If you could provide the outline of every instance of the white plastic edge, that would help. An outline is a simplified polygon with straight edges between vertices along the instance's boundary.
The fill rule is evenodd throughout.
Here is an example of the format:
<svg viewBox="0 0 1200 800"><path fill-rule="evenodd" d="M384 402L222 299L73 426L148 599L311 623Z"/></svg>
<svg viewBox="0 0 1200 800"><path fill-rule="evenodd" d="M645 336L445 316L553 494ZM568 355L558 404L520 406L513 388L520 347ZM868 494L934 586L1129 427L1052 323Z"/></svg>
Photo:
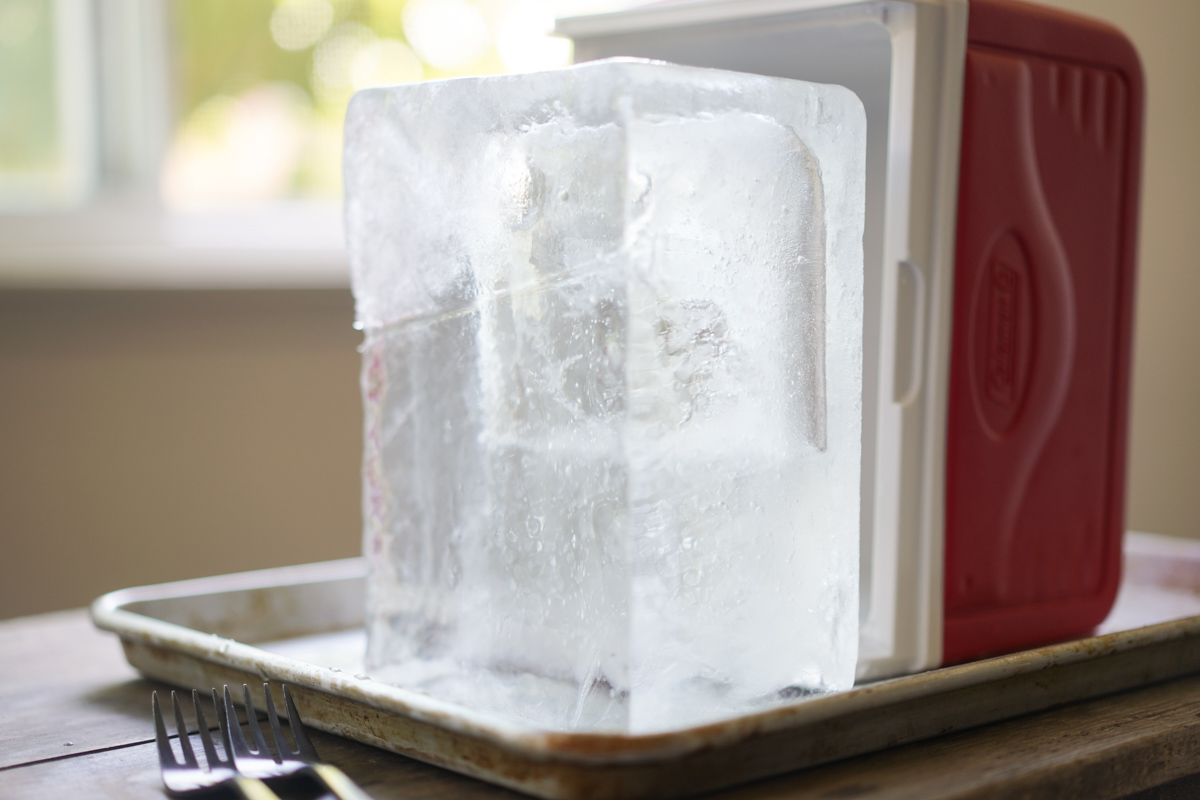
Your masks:
<svg viewBox="0 0 1200 800"><path fill-rule="evenodd" d="M613 12L557 19L554 34L571 38L588 38L715 22L749 19L772 15L861 3L863 0L735 0L690 0L692 1L665 5L653 5Z"/></svg>
<svg viewBox="0 0 1200 800"><path fill-rule="evenodd" d="M874 550L872 596L894 597L894 604L875 603L863 625L863 639L884 645L872 658L869 649L859 664L859 680L872 680L925 670L941 665L943 629L945 458L958 173L967 19L967 0L906 2L915 18L912 28L901 22L906 15L889 14L888 26L893 32L892 112L889 119L888 215L885 222L879 389L877 412ZM897 284L901 269L911 270L926 294L916 302L921 313L914 336L920 353L912 368L920 374L920 383L901 397L893 397L899 308ZM916 102L923 92L933 96L927 102Z"/></svg>
<svg viewBox="0 0 1200 800"><path fill-rule="evenodd" d="M929 327L924 338L926 351L925 400L927 424L923 443L926 454L923 478L922 516L928 535L929 548L924 554L927 571L937 578L923 585L927 595L922 603L929 611L930 626L925 633L925 668L941 665L943 650L946 453L956 236L964 76L967 45L968 0L944 0L939 108L936 133L938 143L933 205Z"/></svg>
<svg viewBox="0 0 1200 800"><path fill-rule="evenodd" d="M604 42L590 49L609 56L616 55L625 35L783 15L804 19L814 12L832 23L850 18L877 19L888 29L893 44L890 97L880 332L880 368L876 409L876 468L869 582L872 602L861 629L859 680L870 680L924 670L941 664L943 616L945 436L963 69L966 45L967 0L699 0L558 21L556 31L581 41ZM919 299L913 370L921 381L900 398L893 397L897 318L897 273L906 261L926 295Z"/></svg>

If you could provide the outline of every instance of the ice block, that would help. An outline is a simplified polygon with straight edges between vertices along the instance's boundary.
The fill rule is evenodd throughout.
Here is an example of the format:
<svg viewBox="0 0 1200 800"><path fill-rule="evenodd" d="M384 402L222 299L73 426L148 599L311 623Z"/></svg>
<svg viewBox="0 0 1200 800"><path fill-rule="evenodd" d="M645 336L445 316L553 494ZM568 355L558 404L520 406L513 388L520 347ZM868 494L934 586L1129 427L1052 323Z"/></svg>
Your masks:
<svg viewBox="0 0 1200 800"><path fill-rule="evenodd" d="M368 90L354 96L346 121L346 226L358 320L364 331L364 549L368 562L368 668L373 677L548 729L644 732L689 726L852 685L857 654L865 118L857 97L842 87L635 60L611 60L543 73L448 80Z"/></svg>

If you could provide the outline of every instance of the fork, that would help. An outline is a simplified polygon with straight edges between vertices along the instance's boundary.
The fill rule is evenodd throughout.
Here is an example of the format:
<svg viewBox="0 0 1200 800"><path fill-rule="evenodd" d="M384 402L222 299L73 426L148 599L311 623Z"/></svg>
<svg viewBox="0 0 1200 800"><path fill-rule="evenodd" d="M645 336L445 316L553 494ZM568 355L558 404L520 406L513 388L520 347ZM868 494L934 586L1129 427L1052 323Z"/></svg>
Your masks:
<svg viewBox="0 0 1200 800"><path fill-rule="evenodd" d="M209 769L200 767L193 750L177 694L173 689L171 695L176 728L183 758L182 764L177 761L171 747L156 690L152 695L152 711L155 723L157 747L164 786L172 795L186 795L202 791L230 788L245 800L280 800L261 780L238 775L230 759L231 749L226 738L226 755L223 761L217 754L196 690L192 690L192 700L200 736Z"/></svg>
<svg viewBox="0 0 1200 800"><path fill-rule="evenodd" d="M283 735L269 686L264 682L265 704L277 754L273 757L267 746L253 709L248 685L243 684L243 695L248 725L255 745L251 749L238 724L232 696L228 685L224 686L224 717L231 722L226 728L235 767L243 774L261 779L278 778L300 774L313 775L340 800L372 800L337 767L321 762L315 748L307 736L287 684L283 684L282 691L287 711L289 727L296 748L289 747Z"/></svg>

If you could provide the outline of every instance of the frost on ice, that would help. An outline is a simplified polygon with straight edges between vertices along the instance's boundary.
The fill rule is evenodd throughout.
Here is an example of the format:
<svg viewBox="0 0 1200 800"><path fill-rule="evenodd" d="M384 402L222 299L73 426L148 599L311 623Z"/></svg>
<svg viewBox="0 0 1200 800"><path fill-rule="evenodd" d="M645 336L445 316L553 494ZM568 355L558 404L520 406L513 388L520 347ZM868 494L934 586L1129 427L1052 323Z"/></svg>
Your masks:
<svg viewBox="0 0 1200 800"><path fill-rule="evenodd" d="M455 80L362 91L352 102L346 129L347 228L358 319L364 329L364 546L368 559L368 664L374 677L545 728L645 732L686 726L852 685L857 654L859 492L865 119L857 98L840 87L623 59L530 75Z"/></svg>

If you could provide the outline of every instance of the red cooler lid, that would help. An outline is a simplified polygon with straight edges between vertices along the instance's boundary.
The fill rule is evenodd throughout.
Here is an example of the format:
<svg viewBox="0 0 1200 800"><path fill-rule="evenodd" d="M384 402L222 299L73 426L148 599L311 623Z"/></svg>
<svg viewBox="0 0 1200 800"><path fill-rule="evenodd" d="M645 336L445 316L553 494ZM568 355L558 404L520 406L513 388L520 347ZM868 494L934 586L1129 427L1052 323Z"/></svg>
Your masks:
<svg viewBox="0 0 1200 800"><path fill-rule="evenodd" d="M1124 515L1125 467L1143 100L1142 72L1134 47L1116 28L1080 17L1012 0L973 0L970 5L961 145L947 451L944 662L949 663L1089 633L1109 613L1118 586Z"/></svg>

